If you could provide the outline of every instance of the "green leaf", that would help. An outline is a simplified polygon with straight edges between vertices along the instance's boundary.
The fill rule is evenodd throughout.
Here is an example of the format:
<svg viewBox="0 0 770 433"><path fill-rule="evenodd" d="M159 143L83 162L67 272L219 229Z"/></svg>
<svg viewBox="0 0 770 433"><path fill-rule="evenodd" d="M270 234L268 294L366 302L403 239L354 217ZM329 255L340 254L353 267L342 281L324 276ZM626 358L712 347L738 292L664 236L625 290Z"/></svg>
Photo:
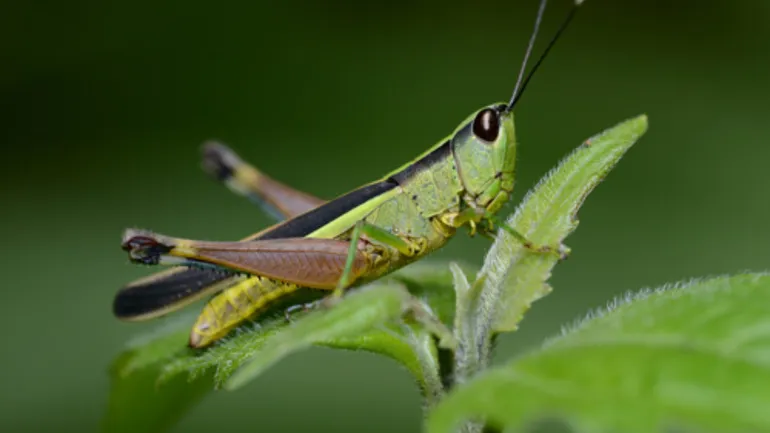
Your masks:
<svg viewBox="0 0 770 433"><path fill-rule="evenodd" d="M129 348L117 358L111 369L111 394L102 430L106 432L161 432L169 429L189 410L217 385L224 383L235 370L257 354L262 355L261 350L271 338L281 335L296 338L296 347L280 347L279 350L295 351L303 348L307 338L312 339L314 332L335 325L331 319L347 311L346 305L354 309L362 305L351 305L347 297L330 311L317 311L324 321L313 320L313 314L297 319L296 326L289 326L283 317L270 317L257 324L245 325L222 343L207 350L195 351L186 347L192 321L187 317L164 326L129 343ZM402 362L418 377L424 376L414 350L406 343L394 337L393 332L373 331L369 337L362 336L345 341L342 337L337 341L326 341L328 345L350 348L360 346L388 354ZM393 299L410 298L407 292L402 289L394 294L390 292L382 299L367 291L366 298L354 296L353 300L371 302L387 310L393 306ZM349 324L339 319L337 329L343 335ZM273 350L264 354L275 360L288 353L277 353ZM361 308L357 312L359 318L369 310ZM286 339L277 339L276 343L286 343ZM401 312L399 303L396 315Z"/></svg>
<svg viewBox="0 0 770 433"><path fill-rule="evenodd" d="M174 359L164 368L161 380L187 373L196 376L213 369L215 386L220 386L249 359L260 354L265 343L290 325L283 317L279 308L274 308L272 312L260 316L255 323L242 326L218 344L204 351L187 353ZM387 356L403 364L414 376L420 386L425 388L430 379L425 377L427 365L433 362L425 357L434 350L426 346L426 337L414 328L406 329L395 322L375 326L363 333L352 325L351 332L340 332L336 337L317 340L313 344L342 349L369 351ZM423 301L429 309L445 323L453 318L454 295L451 288L452 277L447 264L416 263L391 276L373 283L366 287L392 286L395 282L404 284L415 298ZM295 324L302 323L306 319L305 315L299 314L292 319ZM340 317L349 313L339 310ZM349 296L364 288L352 290ZM465 264L465 269L473 269Z"/></svg>
<svg viewBox="0 0 770 433"><path fill-rule="evenodd" d="M555 251L562 242L577 226L576 214L587 196L617 163L624 154L641 136L647 130L647 118L643 115L624 122L602 133L587 140L567 157L532 190L526 196L513 216L505 223L514 228L534 245L552 247ZM488 323L481 325L479 341L484 341L489 333L514 331L533 302L552 291L546 282L550 277L552 268L558 262L558 255L554 253L545 254L529 251L520 241L504 230L499 230L497 238L488 252L480 276L484 278L479 305L478 317L488 317Z"/></svg>
<svg viewBox="0 0 770 433"><path fill-rule="evenodd" d="M243 325L217 345L205 350L193 350L186 347L194 317L188 314L161 326L157 330L133 340L113 364L111 371L112 384L110 402L105 420L105 430L116 431L122 425L129 430L155 432L168 428L209 390L222 386L236 370L255 357L262 361L276 361L289 353L314 344L348 350L364 350L387 356L401 363L414 377L430 405L444 394L438 374L438 357L433 337L423 326L409 325L402 320L386 320L400 317L403 305L393 310L395 299L408 299L411 308L415 298L425 303L425 308L443 320L452 322L454 295L451 288L451 274L446 264L417 263L389 277L352 292L375 290L361 298L354 296L350 305L346 299L321 319L314 315L298 314L290 324L283 317L283 310L287 305L276 305L254 322ZM295 304L317 299L318 292L297 294L297 299L290 299L284 304ZM381 290L391 290L395 284L405 284L414 299L401 288L384 296L384 300L375 301ZM260 370L269 366L262 363ZM137 413L148 414L137 417Z"/></svg>
<svg viewBox="0 0 770 433"><path fill-rule="evenodd" d="M449 263L442 261L421 261L410 265L389 277L404 284L412 295L428 304L436 316L446 325L451 327L455 319L456 298L453 288L454 276ZM454 265L466 274L472 275L477 272L478 268L466 263L458 263Z"/></svg>
<svg viewBox="0 0 770 433"><path fill-rule="evenodd" d="M187 348L187 343L194 318L188 314L167 322L151 332L140 336L127 343L125 351L119 355L111 370L112 375L118 377L125 377L136 371L190 352Z"/></svg>
<svg viewBox="0 0 770 433"><path fill-rule="evenodd" d="M385 324L376 328L363 333L333 338L328 338L315 344L332 348L348 350L364 350L384 355L400 362L418 381L423 375L422 366L414 350L405 337L401 326L390 324Z"/></svg>
<svg viewBox="0 0 770 433"><path fill-rule="evenodd" d="M722 277L640 293L614 303L608 311L597 313L547 343L543 349L525 355L505 366L489 370L454 391L437 407L428 420L428 433L450 432L464 420L485 418L490 425L514 432L543 417L560 418L577 431L649 432L676 429L728 432L770 432L770 334L770 274L748 274L732 277Z"/></svg>
<svg viewBox="0 0 770 433"><path fill-rule="evenodd" d="M212 347L198 351L190 351L185 355L173 359L164 366L158 379L162 383L173 379L179 375L189 375L190 379L194 380L213 371L213 383L209 384L211 388L220 388L233 372L260 350L267 340L272 337L287 325L284 317L265 317L258 323L252 323L244 325L235 330L231 335L223 339Z"/></svg>
<svg viewBox="0 0 770 433"><path fill-rule="evenodd" d="M162 432L174 425L183 414L202 399L211 387L211 376L203 376L191 382L181 378L159 385L158 380L163 362L187 351L185 344L189 335L189 320L175 321L151 334L129 343L129 348L117 358L110 369L111 387L107 410L102 426L103 431L112 433L131 432Z"/></svg>
<svg viewBox="0 0 770 433"><path fill-rule="evenodd" d="M468 281L465 273L456 263L450 263L450 269L453 275L456 298L456 313L454 325L454 330L458 345L455 355L454 378L455 383L462 383L481 367L480 353L476 338L477 318L477 304L481 284L477 280L472 286Z"/></svg>
<svg viewBox="0 0 770 433"><path fill-rule="evenodd" d="M402 315L411 297L408 292L399 285L391 284L372 285L349 294L331 308L314 311L291 325L284 328L271 338L267 339L257 354L251 357L243 367L237 370L225 385L229 389L235 389L250 381L279 360L292 353L309 347L314 344L357 335L386 324Z"/></svg>
<svg viewBox="0 0 770 433"><path fill-rule="evenodd" d="M191 381L178 377L161 385L156 385L160 369L156 367L143 369L125 377L116 377L112 379L110 396L106 415L102 427L104 432L115 433L131 433L138 432L149 433L166 431L174 425L182 416L202 399L211 389L211 376L203 376Z"/></svg>

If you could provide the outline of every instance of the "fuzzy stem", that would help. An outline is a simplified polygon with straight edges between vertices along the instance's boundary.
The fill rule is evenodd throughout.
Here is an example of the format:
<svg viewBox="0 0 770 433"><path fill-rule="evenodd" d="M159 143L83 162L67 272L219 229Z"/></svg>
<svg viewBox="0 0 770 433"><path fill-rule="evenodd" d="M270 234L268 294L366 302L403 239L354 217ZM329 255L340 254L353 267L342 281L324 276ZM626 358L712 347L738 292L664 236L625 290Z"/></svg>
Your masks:
<svg viewBox="0 0 770 433"><path fill-rule="evenodd" d="M454 329L457 346L455 352L452 377L447 387L452 388L466 382L489 365L488 355L491 351L491 342L485 341L490 333L479 333L478 328L488 321L491 325L491 318L484 318L490 314L484 314L483 307L478 301L479 297L479 291L484 281L483 277L477 279L471 286L465 274L457 264L453 263L449 265L453 276L456 298L456 312ZM464 433L481 433L484 429L484 424L477 421L469 421L462 425L457 432Z"/></svg>
<svg viewBox="0 0 770 433"><path fill-rule="evenodd" d="M434 341L433 336L426 332L417 332L411 327L403 324L402 329L414 351L418 359L422 371L423 381L422 391L424 404L424 411L426 414L445 396L445 390L441 379L439 361L438 355Z"/></svg>

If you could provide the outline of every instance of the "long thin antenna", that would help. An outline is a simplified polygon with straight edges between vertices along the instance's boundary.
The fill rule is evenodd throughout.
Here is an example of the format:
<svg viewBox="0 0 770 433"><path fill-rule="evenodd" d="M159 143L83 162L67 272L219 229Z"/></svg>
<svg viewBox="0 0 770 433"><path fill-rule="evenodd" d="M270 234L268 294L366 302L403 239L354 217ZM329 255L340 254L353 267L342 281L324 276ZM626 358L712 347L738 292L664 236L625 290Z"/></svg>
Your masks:
<svg viewBox="0 0 770 433"><path fill-rule="evenodd" d="M575 0L572 8L547 46L519 88L519 83L521 80L521 71L514 92L508 105L507 110L510 111L520 98L533 76L557 41L559 40L562 34L566 29L574 17L579 7L583 2L583 0ZM531 49L532 39L528 48L527 56L525 58L529 56L529 52ZM524 68L524 65L522 65L522 72ZM536 26L540 25L536 22ZM538 21L540 17L538 16Z"/></svg>
<svg viewBox="0 0 770 433"><path fill-rule="evenodd" d="M510 101L508 105L508 110L511 109L516 99L518 98L519 90L526 68L527 63L533 49L534 45L545 10L547 4L547 0L541 0L537 14L533 31L530 38L525 54Z"/></svg>

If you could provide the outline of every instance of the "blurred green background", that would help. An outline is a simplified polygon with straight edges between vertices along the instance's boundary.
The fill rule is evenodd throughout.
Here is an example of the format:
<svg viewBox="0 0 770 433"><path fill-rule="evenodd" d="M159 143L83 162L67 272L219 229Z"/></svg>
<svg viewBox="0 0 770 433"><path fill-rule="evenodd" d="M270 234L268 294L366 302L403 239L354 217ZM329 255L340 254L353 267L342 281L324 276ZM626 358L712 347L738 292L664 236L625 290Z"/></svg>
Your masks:
<svg viewBox="0 0 770 433"><path fill-rule="evenodd" d="M0 139L3 146L0 175L2 262L4 278L0 292L0 328L4 330L0 374L0 425L5 432L93 431L98 428L108 393L107 366L129 338L158 325L120 323L111 314L111 300L118 287L148 271L129 265L118 244L124 227L139 226L178 236L223 240L237 239L270 223L268 218L203 175L198 166L199 143L218 137L271 175L327 199L380 176L425 150L477 107L509 97L535 14L537 0L414 2L410 1L156 2L9 2L0 9ZM698 276L766 269L770 259L767 161L770 157L770 92L770 3L763 1L588 1L517 107L519 149L517 199L581 140L632 115L649 113L650 131L584 205L579 231L567 240L574 255L554 270L554 294L535 304L519 333L502 338L498 362L533 347L571 321L625 291ZM421 413L418 393L407 374L393 362L368 354L316 349L291 357L239 393L214 392L175 431L418 431ZM439 255L480 263L488 242L462 235ZM552 34L570 2L551 1L542 35Z"/></svg>

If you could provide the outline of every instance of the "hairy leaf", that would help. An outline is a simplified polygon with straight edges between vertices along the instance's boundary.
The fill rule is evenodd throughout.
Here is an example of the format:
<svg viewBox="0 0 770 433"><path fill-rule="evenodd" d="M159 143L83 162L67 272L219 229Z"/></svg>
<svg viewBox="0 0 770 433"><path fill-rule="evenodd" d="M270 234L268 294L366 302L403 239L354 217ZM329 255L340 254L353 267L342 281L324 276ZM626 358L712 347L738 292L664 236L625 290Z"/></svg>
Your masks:
<svg viewBox="0 0 770 433"><path fill-rule="evenodd" d="M247 361L259 355L268 341L280 334L284 345L286 336L296 339L291 351L300 350L308 343L349 350L363 350L385 355L401 363L414 377L430 406L443 394L438 373L438 357L433 337L420 326L395 321L378 323L384 316L370 316L362 322L362 315L371 314L370 304L359 309L354 305L349 309L343 308L335 313L343 326L330 331L323 326L335 324L325 321L322 326L312 319L307 325L302 325L308 314L297 314L292 322L300 327L284 334L291 324L285 320L282 313L286 305L279 305L253 322L243 325L221 342L206 350L191 350L186 346L195 313L181 316L162 325L156 330L129 342L125 351L117 357L110 372L112 380L110 402L104 424L106 431L116 431L121 426L138 431L163 431L169 427L211 389L221 386ZM446 264L417 263L383 280L370 284L370 288L402 284L431 311L445 323L451 323L453 316L454 294L451 288L451 274ZM314 299L312 294L302 294L287 303L299 303ZM276 359L287 354L285 345L273 353ZM407 296L402 289L396 297ZM328 338L319 338L319 331ZM136 413L147 413L138 418ZM363 323L371 318L369 326Z"/></svg>
<svg viewBox="0 0 770 433"><path fill-rule="evenodd" d="M448 262L440 261L422 261L413 264L393 274L391 278L404 284L412 295L424 301L444 324L451 327L455 319L456 295L453 289L454 281L453 273ZM466 263L456 263L456 268L468 274L475 274L479 268Z"/></svg>
<svg viewBox="0 0 770 433"><path fill-rule="evenodd" d="M211 369L215 371L214 377L217 386L221 385L250 358L260 355L265 343L278 334L293 327L300 326L299 330L294 330L294 337L300 337L303 330L315 332L317 324L303 325L308 314L298 314L290 324L280 314L266 314L260 317L257 322L242 326L215 346L200 352L185 352L168 363L163 371L162 381L184 372L196 376ZM350 320L348 332L341 328L336 329L337 335L314 340L313 344L349 350L364 350L385 355L403 364L414 376L420 386L425 386L425 365L421 365L421 360L426 354L415 353L413 337L422 341L423 337L413 335L414 329L407 332L396 322L374 326L364 332L357 328L355 323ZM451 288L451 274L446 264L429 264L417 263L391 276L369 285L365 289L403 283L414 297L423 301L426 307L444 322L453 319L454 294ZM358 317L370 310L341 310L336 306L331 310L340 310L335 313L342 323L347 315ZM355 294L358 290L349 293L349 297Z"/></svg>
<svg viewBox="0 0 770 433"><path fill-rule="evenodd" d="M732 277L722 277L640 293L611 304L610 310L597 313L547 343L542 349L523 356L506 366L489 370L454 391L436 409L429 418L428 429L430 433L450 432L464 420L485 418L490 425L517 432L532 422L544 418L561 419L578 431L608 431L641 432L668 431L761 432L770 431L770 334L770 277L766 274L748 274Z"/></svg>
<svg viewBox="0 0 770 433"><path fill-rule="evenodd" d="M178 378L162 385L158 383L162 362L188 351L185 346L189 333L189 324L186 320L174 322L129 344L129 348L115 360L110 370L111 388L107 410L102 426L103 431L112 433L129 432L143 432L150 433L166 431L178 421L184 413L201 400L211 388L211 376L203 376L189 381L184 378Z"/></svg>
<svg viewBox="0 0 770 433"><path fill-rule="evenodd" d="M238 388L257 376L280 359L292 353L309 347L314 344L343 337L352 337L386 325L403 314L411 297L402 286L393 284L382 284L364 288L348 295L331 308L314 311L290 326L285 327L272 338L268 339L255 356L250 357L243 367L236 371L226 383L226 387L230 389Z"/></svg>
<svg viewBox="0 0 770 433"><path fill-rule="evenodd" d="M587 140L567 157L532 190L526 196L513 216L505 222L515 229L536 246L550 246L555 253L539 253L528 250L522 243L504 230L499 230L497 238L488 252L480 276L484 278L477 316L488 318L486 324L481 323L479 341L486 339L488 334L515 330L526 312L534 301L549 293L551 289L546 283L559 257L556 253L562 242L577 226L576 214L587 196L617 163L624 154L641 136L647 129L647 118L643 115L624 122Z"/></svg>
<svg viewBox="0 0 770 433"><path fill-rule="evenodd" d="M125 377L136 371L176 357L191 353L187 346L187 342L189 338L191 324L194 318L187 314L169 321L151 332L140 336L127 343L126 349L113 364L111 375L118 377Z"/></svg>

